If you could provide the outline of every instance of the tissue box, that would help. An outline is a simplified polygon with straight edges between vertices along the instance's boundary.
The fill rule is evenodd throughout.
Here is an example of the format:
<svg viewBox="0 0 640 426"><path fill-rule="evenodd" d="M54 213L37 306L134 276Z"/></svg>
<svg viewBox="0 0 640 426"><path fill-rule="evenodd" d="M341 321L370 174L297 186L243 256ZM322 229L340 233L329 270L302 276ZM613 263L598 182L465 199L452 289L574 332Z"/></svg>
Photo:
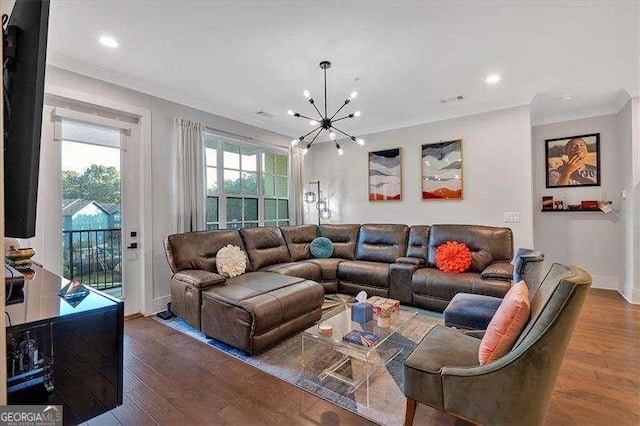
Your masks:
<svg viewBox="0 0 640 426"><path fill-rule="evenodd" d="M398 300L385 298L377 296L373 296L367 299L367 303L371 304L373 307L374 317L386 318L390 317L393 313L399 311L399 306L400 304Z"/></svg>
<svg viewBox="0 0 640 426"><path fill-rule="evenodd" d="M351 310L351 320L355 322L362 323L370 322L373 318L373 307L370 303L362 302L360 303L356 303L352 305Z"/></svg>

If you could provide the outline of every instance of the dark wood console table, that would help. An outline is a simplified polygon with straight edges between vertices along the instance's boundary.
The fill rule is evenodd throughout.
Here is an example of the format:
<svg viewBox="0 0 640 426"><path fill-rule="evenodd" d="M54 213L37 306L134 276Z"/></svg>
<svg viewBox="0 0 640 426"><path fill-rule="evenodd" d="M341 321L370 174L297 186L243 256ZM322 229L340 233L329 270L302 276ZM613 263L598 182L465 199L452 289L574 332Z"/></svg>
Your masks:
<svg viewBox="0 0 640 426"><path fill-rule="evenodd" d="M78 424L121 405L123 396L123 334L124 302L93 289L84 298L67 300L58 295L58 291L67 284L68 280L54 274L38 265L34 264L31 271L26 271L23 289L14 288L7 297L6 315L7 325L7 399L9 404L38 404L63 405L64 424Z"/></svg>

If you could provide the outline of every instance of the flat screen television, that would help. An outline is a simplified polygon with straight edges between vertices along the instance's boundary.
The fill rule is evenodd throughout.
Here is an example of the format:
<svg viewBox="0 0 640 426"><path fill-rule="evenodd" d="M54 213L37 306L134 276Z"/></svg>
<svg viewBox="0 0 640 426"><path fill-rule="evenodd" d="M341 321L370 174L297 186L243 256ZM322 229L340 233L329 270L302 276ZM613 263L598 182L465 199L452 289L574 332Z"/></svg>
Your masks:
<svg viewBox="0 0 640 426"><path fill-rule="evenodd" d="M35 235L36 212L44 89L49 10L49 0L17 0L10 17L3 16L3 61L4 109L4 167L5 235L18 238L28 238Z"/></svg>

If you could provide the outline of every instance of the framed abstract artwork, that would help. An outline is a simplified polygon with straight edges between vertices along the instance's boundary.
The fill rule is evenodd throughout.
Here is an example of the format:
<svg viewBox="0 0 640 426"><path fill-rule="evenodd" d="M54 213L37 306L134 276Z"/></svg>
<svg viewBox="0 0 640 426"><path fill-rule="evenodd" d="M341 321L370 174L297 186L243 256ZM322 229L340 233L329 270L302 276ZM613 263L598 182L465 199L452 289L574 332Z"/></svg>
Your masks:
<svg viewBox="0 0 640 426"><path fill-rule="evenodd" d="M425 200L463 199L463 173L462 140L454 140L452 141L435 143L422 145L422 173L421 177L422 191L422 199Z"/></svg>
<svg viewBox="0 0 640 426"><path fill-rule="evenodd" d="M546 184L547 188L563 187L600 186L600 162L599 149L600 133L590 134L545 140Z"/></svg>
<svg viewBox="0 0 640 426"><path fill-rule="evenodd" d="M368 174L369 186L369 201L398 201L402 199L402 183L401 160L401 148L395 148L379 151L369 152Z"/></svg>

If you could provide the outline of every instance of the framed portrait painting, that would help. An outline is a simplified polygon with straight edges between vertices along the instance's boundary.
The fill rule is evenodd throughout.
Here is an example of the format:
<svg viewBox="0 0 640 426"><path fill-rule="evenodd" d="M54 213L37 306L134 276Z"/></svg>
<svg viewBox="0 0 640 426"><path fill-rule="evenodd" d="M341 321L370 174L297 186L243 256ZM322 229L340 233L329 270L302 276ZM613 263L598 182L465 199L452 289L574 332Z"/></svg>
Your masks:
<svg viewBox="0 0 640 426"><path fill-rule="evenodd" d="M545 140L546 188L564 187L600 186L600 152L599 147L600 133L590 134Z"/></svg>
<svg viewBox="0 0 640 426"><path fill-rule="evenodd" d="M421 176L422 194L422 200L459 200L463 199L463 172L462 149L462 140L454 140L452 141L435 143L422 145L422 172Z"/></svg>
<svg viewBox="0 0 640 426"><path fill-rule="evenodd" d="M369 152L368 165L369 197L369 201L400 201L402 197L401 149L398 148Z"/></svg>

